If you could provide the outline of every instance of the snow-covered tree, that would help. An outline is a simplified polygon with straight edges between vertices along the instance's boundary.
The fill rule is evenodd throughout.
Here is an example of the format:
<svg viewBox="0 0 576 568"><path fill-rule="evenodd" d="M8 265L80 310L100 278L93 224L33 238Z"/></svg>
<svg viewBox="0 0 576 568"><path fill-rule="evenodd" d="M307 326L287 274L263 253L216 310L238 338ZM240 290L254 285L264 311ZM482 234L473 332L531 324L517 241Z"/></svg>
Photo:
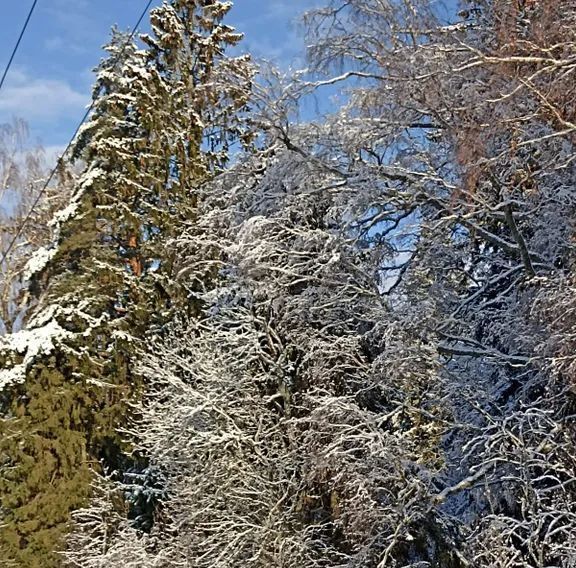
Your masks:
<svg viewBox="0 0 576 568"><path fill-rule="evenodd" d="M441 512L460 522L459 532L465 539L462 556L472 566L570 566L575 556L571 530L575 509L573 448L564 433L572 418L573 394L547 338L558 321L533 308L565 296L573 261L571 244L574 227L574 130L571 75L574 68L574 6L568 2L472 2L446 26L434 18L423 2L387 3L360 0L336 3L309 16L317 41L312 54L322 70L343 63L352 69L342 77L359 76L370 82L353 90L347 115L361 126L354 134L347 130L357 149L349 158L383 180L381 196L371 206L376 216L368 216L368 222L384 220L401 196L401 210L417 217L408 255L386 270L394 276L395 312L402 312L410 303L438 354L444 405L454 423L444 435L445 468L435 480ZM555 335L554 346L565 342Z"/></svg>
<svg viewBox="0 0 576 568"><path fill-rule="evenodd" d="M571 75L574 68L574 7L568 2L468 2L446 22L424 1L337 0L307 16L311 37L311 59L324 77L279 88L279 99L262 97L264 107L254 121L261 125L265 146L207 188L197 217L202 233L187 233L177 240L184 264L179 278L195 282L202 311L200 321L179 323L145 360L143 374L155 378L156 389L139 407L144 421L130 430L165 480L163 520L145 540L120 516L100 523L98 512L106 509L105 499L77 515L86 530L75 533L70 558L74 566L106 566L136 558L140 566L170 565L225 566L515 567L574 566L575 495L573 362L571 333L574 208L574 134ZM297 124L290 114L295 95L337 84L348 85L348 102L330 117L315 124ZM211 267L218 276L206 282Z"/></svg>
<svg viewBox="0 0 576 568"><path fill-rule="evenodd" d="M29 289L39 300L23 331L3 338L0 358L2 393L0 504L0 555L6 562L33 567L58 566L62 559L56 554L68 525L69 513L88 499L95 470L123 472L138 466L138 460L127 455L128 446L116 429L127 419L127 403L143 386L131 362L135 344L162 326L171 313L183 310L194 312L194 302L186 303L189 291L172 285L174 257L167 247L170 239L195 221L196 187L225 164L228 147L243 134L240 116L248 99L251 70L246 58L229 59L223 52L241 37L220 22L230 7L229 3L172 0L151 12L152 35L142 37L143 48L128 43L124 35L115 33L108 49L111 57L97 68L94 112L79 138L74 152L87 164L78 180L70 204L56 216L57 239L43 263L35 261Z"/></svg>
<svg viewBox="0 0 576 568"><path fill-rule="evenodd" d="M27 279L28 262L32 254L46 249L50 244L53 234L53 228L50 224L53 215L66 201L70 191L72 172L60 168L58 177L42 191L47 179L49 163L41 146L31 146L26 122L21 119L13 119L12 123L0 124L0 256L3 260L0 270L0 335L18 330L21 326L29 305L24 292L24 284ZM37 201L35 208L31 206Z"/></svg>
<svg viewBox="0 0 576 568"><path fill-rule="evenodd" d="M153 15L155 38L145 38L147 50L132 49L121 74L101 66L103 97L78 146L89 167L72 216L62 227L79 227L85 214L102 238L95 251L79 245L80 261L60 252L35 281L45 315L62 291L67 271L78 266L90 298L107 300L93 312L79 303L69 315L104 319L97 332L72 328L57 317L46 321L75 352L91 404L99 400L98 424L85 431L98 440L79 447L130 475L101 470L88 506L71 505L75 525L62 558L73 567L142 566L350 568L575 568L576 548L573 316L575 196L573 74L576 64L576 9L569 0L463 2L459 12L441 14L426 0L334 0L306 15L312 76L300 73L286 83L260 80L252 96L251 132L237 119L248 99L249 68L238 60L204 60L205 81L186 72L169 38L178 37L189 17L209 37L233 33L203 16L223 14L227 4L172 2ZM308 123L296 120L299 99L339 85L344 102L329 115ZM222 123L234 140L256 142L227 167ZM143 386L128 420L119 398ZM126 439L146 467L132 467L122 450ZM34 370L38 351L25 351L22 363ZM103 365L96 343L117 357ZM31 325L25 332L35 340L45 327ZM133 162L136 150L143 152L143 164ZM116 389L102 389L112 376Z"/></svg>

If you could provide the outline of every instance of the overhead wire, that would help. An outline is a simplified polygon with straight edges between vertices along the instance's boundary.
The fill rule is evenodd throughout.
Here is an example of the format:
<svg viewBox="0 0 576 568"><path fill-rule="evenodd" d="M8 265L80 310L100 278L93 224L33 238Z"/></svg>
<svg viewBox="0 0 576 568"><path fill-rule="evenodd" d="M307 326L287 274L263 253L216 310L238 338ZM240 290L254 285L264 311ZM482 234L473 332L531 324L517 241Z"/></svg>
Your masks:
<svg viewBox="0 0 576 568"><path fill-rule="evenodd" d="M0 91L4 84L7 75L10 69L14 59L27 28L33 13L36 7L38 0L34 0L18 38L4 71L1 79L0 80Z"/></svg>
<svg viewBox="0 0 576 568"><path fill-rule="evenodd" d="M63 160L70 149L84 123L94 108L97 99L94 96L93 99L76 128L68 143L56 163L32 204L28 212L24 218L10 242L0 261L1 268L33 214L36 207L47 190ZM114 69L124 54L128 46L133 39L142 21L148 12L154 0L148 0L136 23L133 27L130 34L123 45L121 49L113 60L112 69Z"/></svg>

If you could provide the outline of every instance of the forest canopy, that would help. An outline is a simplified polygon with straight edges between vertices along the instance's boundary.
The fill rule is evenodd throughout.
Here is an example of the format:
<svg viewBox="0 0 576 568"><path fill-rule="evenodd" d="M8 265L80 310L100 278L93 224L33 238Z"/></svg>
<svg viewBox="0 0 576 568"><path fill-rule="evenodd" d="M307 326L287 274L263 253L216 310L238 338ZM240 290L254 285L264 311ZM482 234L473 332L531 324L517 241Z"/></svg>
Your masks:
<svg viewBox="0 0 576 568"><path fill-rule="evenodd" d="M328 0L301 16L307 44L307 70L290 72L237 53L243 36L226 23L230 1L168 0L150 12L151 32L135 39L115 29L96 74L92 112L31 216L27 214L48 169L38 148L21 157L25 127L20 121L0 128L0 190L15 193L18 207L2 217L0 299L0 556L8 567L389 568L576 568L576 254L576 5L570 0L463 0L447 20L428 0ZM327 112L303 120L303 106L336 91Z"/></svg>

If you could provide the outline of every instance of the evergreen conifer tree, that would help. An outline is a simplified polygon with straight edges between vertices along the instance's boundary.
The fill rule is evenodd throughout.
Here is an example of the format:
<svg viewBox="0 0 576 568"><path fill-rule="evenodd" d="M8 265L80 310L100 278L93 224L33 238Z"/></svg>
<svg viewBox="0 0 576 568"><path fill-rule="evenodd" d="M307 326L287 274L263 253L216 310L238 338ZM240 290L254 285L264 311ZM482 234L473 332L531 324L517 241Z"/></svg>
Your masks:
<svg viewBox="0 0 576 568"><path fill-rule="evenodd" d="M132 466L125 444L116 429L127 421L127 402L143 388L131 365L133 345L160 328L176 310L189 309L189 291L173 286L174 257L170 252L170 240L195 220L196 188L226 162L229 143L243 137L240 115L248 101L251 67L245 58L227 59L223 51L242 37L220 22L231 4L196 0L172 0L151 12L152 35L142 36L144 50L126 41L126 37L116 31L107 49L111 56L98 67L93 115L80 134L73 153L86 164L69 207L58 214L59 238L42 262L32 261L33 274L30 286L39 301L26 330L2 340L0 352L3 418L0 424L0 557L13 566L48 568L61 565L60 548L69 523L69 513L89 499L93 470L123 471Z"/></svg>

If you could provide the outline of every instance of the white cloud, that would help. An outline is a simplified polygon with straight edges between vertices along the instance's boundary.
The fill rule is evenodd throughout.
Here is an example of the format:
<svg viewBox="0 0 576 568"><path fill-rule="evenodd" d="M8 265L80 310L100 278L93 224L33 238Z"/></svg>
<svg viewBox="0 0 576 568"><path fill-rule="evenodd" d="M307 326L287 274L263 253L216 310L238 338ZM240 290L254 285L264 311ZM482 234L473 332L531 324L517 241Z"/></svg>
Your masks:
<svg viewBox="0 0 576 568"><path fill-rule="evenodd" d="M72 41L72 39L63 35L55 35L44 40L44 47L47 51L78 55L84 55L89 53L85 43L81 43L77 41Z"/></svg>
<svg viewBox="0 0 576 568"><path fill-rule="evenodd" d="M90 96L76 90L68 83L62 80L36 78L21 70L12 70L9 79L0 95L0 122L8 121L12 115L22 117L29 121L36 120L48 121L68 116L72 113L77 114L89 103Z"/></svg>

